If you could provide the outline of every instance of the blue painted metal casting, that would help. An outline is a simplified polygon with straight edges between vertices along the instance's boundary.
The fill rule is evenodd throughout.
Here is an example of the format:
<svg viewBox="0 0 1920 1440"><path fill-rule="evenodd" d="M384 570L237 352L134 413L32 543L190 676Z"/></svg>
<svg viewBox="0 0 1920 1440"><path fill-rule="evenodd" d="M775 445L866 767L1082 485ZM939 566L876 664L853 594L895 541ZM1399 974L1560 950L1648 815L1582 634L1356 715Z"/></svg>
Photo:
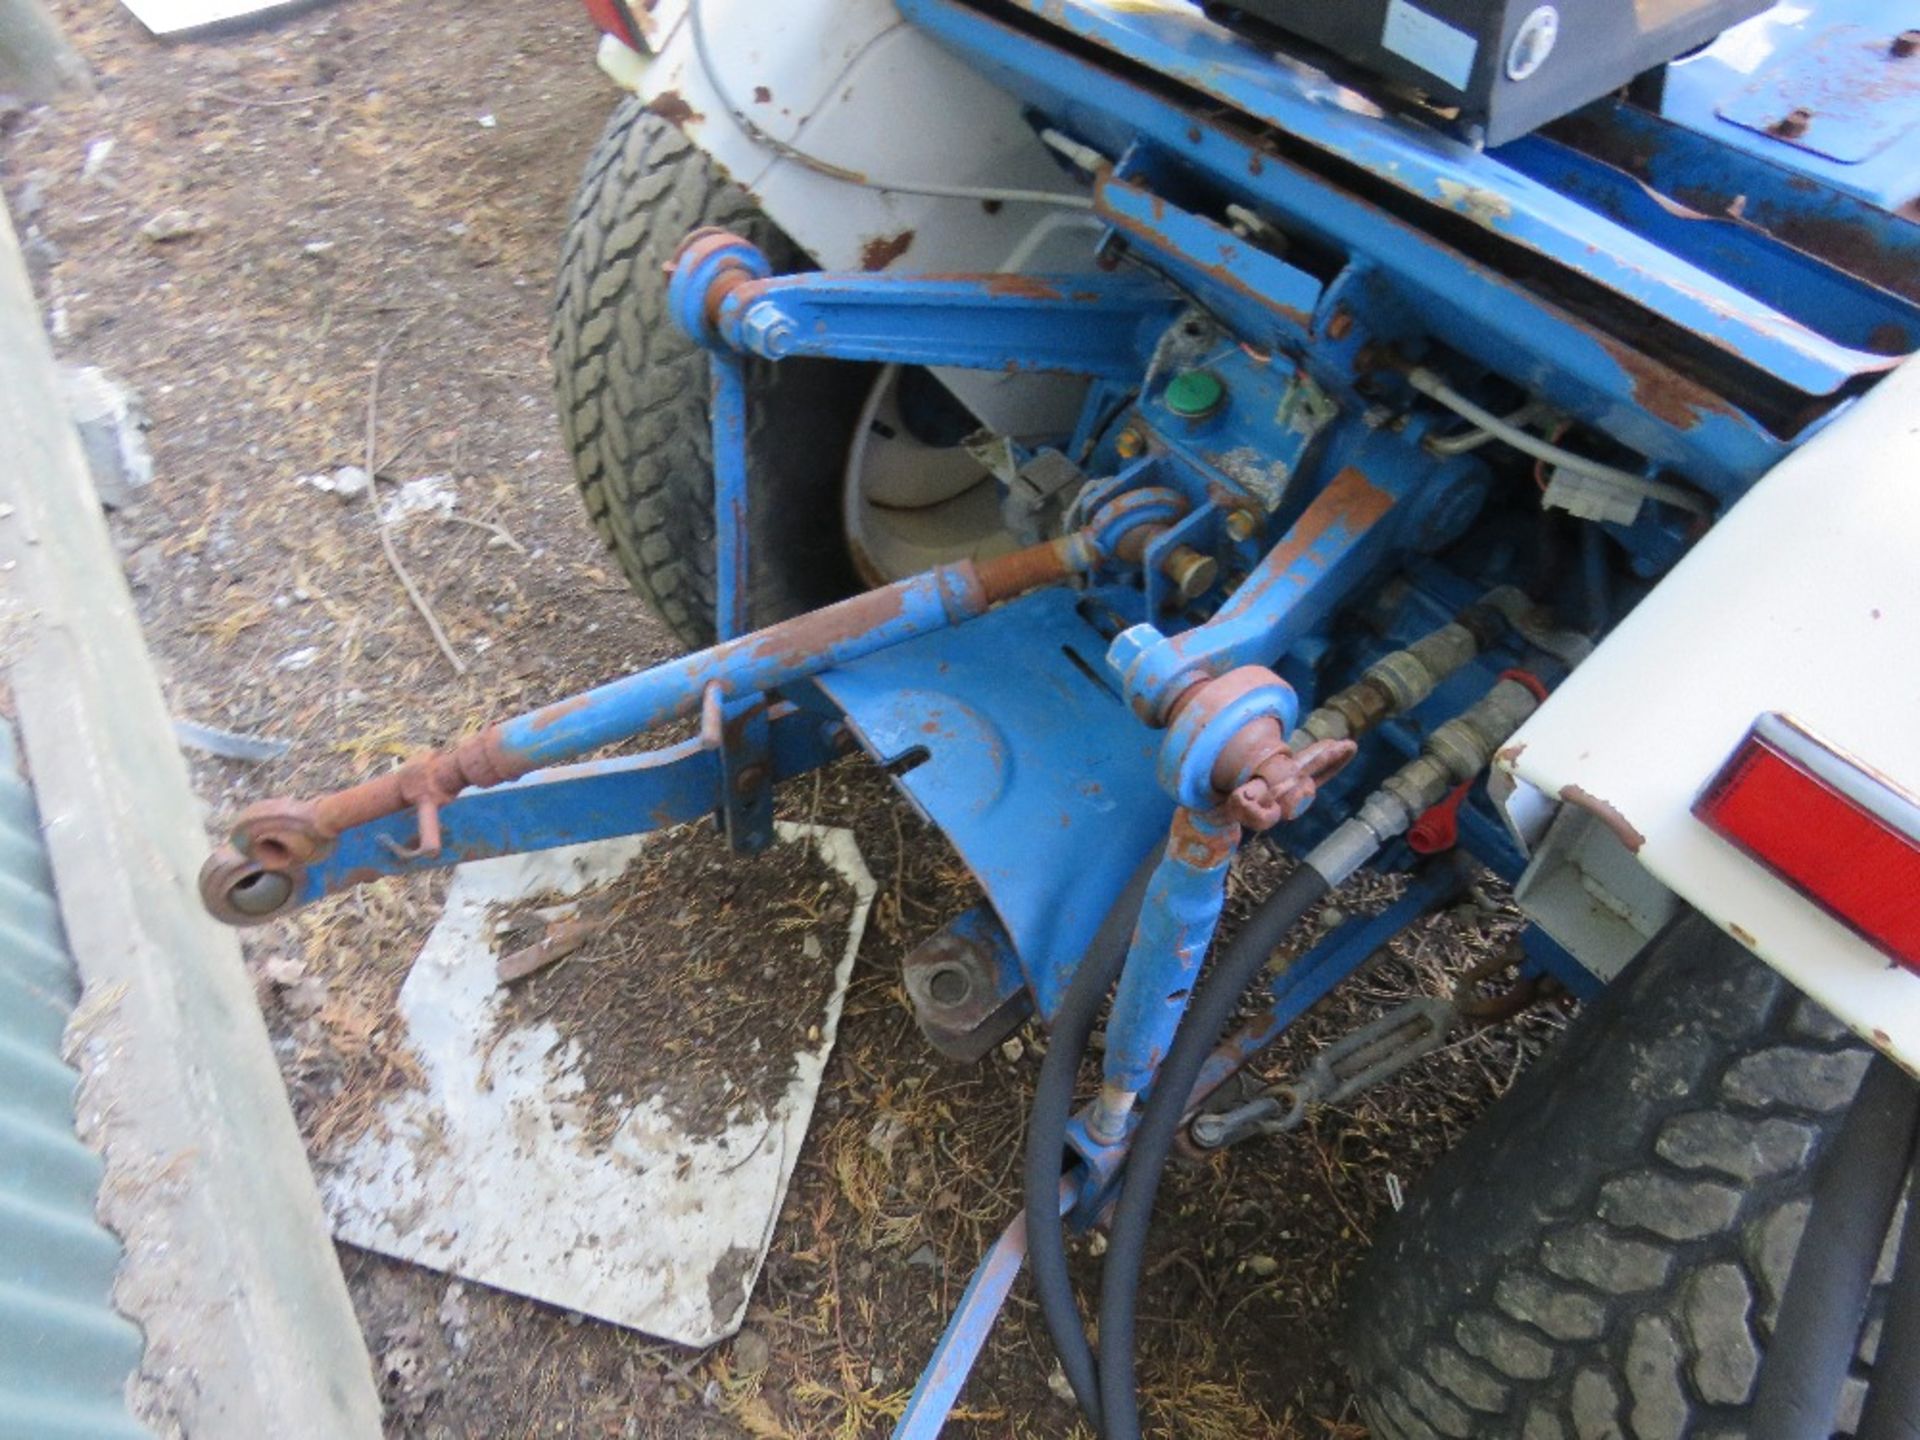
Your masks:
<svg viewBox="0 0 1920 1440"><path fill-rule="evenodd" d="M847 716L871 756L897 770L900 789L944 833L977 878L1015 944L1041 1016L1053 1016L1076 965L1137 859L1165 832L1174 806L1154 779L1158 737L1132 717L1101 666L1105 640L1072 591L1040 591L941 637L897 646L820 675L818 686ZM1019 654L1020 683L1005 684L1013 654Z"/></svg>
<svg viewBox="0 0 1920 1440"><path fill-rule="evenodd" d="M1896 40L1919 20L1911 6L1879 0L1820 0L1817 5L1778 6L1730 30L1703 51L1669 67L1661 103L1661 114L1712 140L1714 150L1755 157L1784 173L1804 176L1831 190L1858 197L1888 216L1912 205L1920 186L1920 55L1898 53ZM1778 124L1798 109L1808 112L1804 129Z"/></svg>

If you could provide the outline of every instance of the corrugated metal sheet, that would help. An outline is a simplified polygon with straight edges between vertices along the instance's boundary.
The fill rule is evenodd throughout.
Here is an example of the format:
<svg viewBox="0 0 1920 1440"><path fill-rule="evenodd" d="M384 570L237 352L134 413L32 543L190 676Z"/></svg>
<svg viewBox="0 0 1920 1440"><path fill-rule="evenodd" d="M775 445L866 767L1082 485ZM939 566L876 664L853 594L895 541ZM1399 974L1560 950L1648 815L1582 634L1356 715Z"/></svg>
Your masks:
<svg viewBox="0 0 1920 1440"><path fill-rule="evenodd" d="M126 1380L141 1358L141 1333L113 1310L109 1297L121 1252L118 1241L92 1218L102 1164L74 1135L74 1095L78 1077L59 1060L62 1033L80 991L76 970L63 933L32 794L19 775L12 730L0 722L0 1440L144 1440L150 1433L130 1419L124 1400Z"/></svg>

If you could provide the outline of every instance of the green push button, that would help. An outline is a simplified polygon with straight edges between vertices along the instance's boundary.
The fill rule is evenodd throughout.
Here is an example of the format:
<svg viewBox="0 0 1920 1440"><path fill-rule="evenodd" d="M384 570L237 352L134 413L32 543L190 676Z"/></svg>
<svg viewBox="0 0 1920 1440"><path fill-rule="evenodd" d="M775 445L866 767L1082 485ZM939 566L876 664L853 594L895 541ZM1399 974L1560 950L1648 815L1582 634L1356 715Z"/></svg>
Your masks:
<svg viewBox="0 0 1920 1440"><path fill-rule="evenodd" d="M1164 393L1164 402L1174 414L1188 420L1202 419L1218 410L1224 401L1226 393L1224 385L1217 377L1206 371L1194 370L1180 373L1169 382Z"/></svg>

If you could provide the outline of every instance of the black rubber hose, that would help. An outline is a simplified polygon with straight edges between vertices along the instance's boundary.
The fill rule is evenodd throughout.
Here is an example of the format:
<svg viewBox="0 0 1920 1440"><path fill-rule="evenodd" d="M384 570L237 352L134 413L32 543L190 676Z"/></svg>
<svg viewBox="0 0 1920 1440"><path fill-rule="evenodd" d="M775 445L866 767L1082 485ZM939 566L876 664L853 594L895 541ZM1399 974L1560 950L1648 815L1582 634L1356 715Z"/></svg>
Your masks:
<svg viewBox="0 0 1920 1440"><path fill-rule="evenodd" d="M1886 1312L1861 1419L1855 1431L1855 1440L1920 1440L1920 1155L1909 1170L1907 1207L1896 1266L1887 1294Z"/></svg>
<svg viewBox="0 0 1920 1440"><path fill-rule="evenodd" d="M1802 1239L1790 1269L1753 1402L1749 1440L1825 1440L1830 1434L1867 1305L1874 1271L1912 1152L1916 1119L1920 1114L1920 1089L1886 1057L1875 1054L1815 1184Z"/></svg>
<svg viewBox="0 0 1920 1440"><path fill-rule="evenodd" d="M1244 994L1260 976L1274 950L1308 909L1329 893L1328 881L1309 865L1301 864L1261 903L1217 960L1212 975L1198 990L1155 1079L1130 1148L1101 1281L1098 1375L1105 1440L1137 1440L1140 1430L1134 1356L1137 1291L1143 1267L1145 1243L1161 1176L1182 1122L1188 1095Z"/></svg>
<svg viewBox="0 0 1920 1440"><path fill-rule="evenodd" d="M1068 1269L1059 1198L1075 1082L1101 1006L1123 966L1144 894L1164 847L1156 843L1130 878L1089 944L1054 1020L1030 1112L1025 1161L1025 1202L1027 1213L1028 1263L1039 1304L1063 1370L1095 1433L1099 1434L1098 1393L1094 1357L1075 1298Z"/></svg>

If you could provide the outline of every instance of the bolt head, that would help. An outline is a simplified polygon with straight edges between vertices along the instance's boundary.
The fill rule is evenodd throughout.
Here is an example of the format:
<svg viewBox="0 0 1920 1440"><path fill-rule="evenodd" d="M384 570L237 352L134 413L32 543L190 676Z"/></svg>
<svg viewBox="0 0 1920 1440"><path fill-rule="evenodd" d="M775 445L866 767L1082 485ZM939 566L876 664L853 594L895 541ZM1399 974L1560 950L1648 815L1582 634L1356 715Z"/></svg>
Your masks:
<svg viewBox="0 0 1920 1440"><path fill-rule="evenodd" d="M1558 34L1559 14L1554 5L1541 5L1528 14L1514 34L1507 53L1505 67L1508 79L1514 82L1524 81L1539 71L1554 49Z"/></svg>
<svg viewBox="0 0 1920 1440"><path fill-rule="evenodd" d="M1770 129L1772 133L1783 138L1794 139L1805 135L1814 117L1812 111L1803 107L1794 109L1773 123Z"/></svg>
<svg viewBox="0 0 1920 1440"><path fill-rule="evenodd" d="M741 319L742 338L746 347L768 358L780 358L791 351L796 333L791 323L778 307L769 302L763 301L749 308Z"/></svg>
<svg viewBox="0 0 1920 1440"><path fill-rule="evenodd" d="M1211 588L1219 573L1218 562L1212 557L1181 546L1168 556L1165 566L1168 576L1175 584L1179 601L1185 603L1193 600Z"/></svg>

